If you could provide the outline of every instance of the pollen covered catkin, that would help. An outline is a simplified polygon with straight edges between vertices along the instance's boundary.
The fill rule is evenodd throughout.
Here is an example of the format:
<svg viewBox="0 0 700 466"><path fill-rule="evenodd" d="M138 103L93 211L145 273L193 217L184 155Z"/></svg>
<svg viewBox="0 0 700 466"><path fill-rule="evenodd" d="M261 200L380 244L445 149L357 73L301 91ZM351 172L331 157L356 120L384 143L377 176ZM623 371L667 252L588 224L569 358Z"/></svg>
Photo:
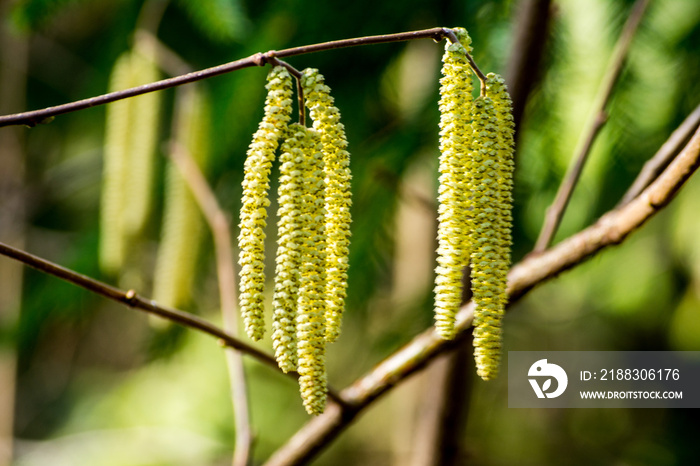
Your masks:
<svg viewBox="0 0 700 466"><path fill-rule="evenodd" d="M268 195L271 166L280 139L285 132L292 113L292 78L284 67L278 66L269 71L267 87L268 92L265 104L264 116L250 144L244 168L243 195L240 217L240 233L238 239L240 254L239 263L241 267L240 278L240 305L247 334L253 340L259 340L264 334L263 296L265 279L264 268L264 246L267 209L270 203Z"/></svg>
<svg viewBox="0 0 700 466"><path fill-rule="evenodd" d="M303 177L302 169L306 155L303 151L308 148L303 145L308 139L305 128L297 124L291 124L287 136L281 147L280 164L280 177L278 193L278 246L276 260L275 286L272 305L273 309L273 333L272 337L275 354L279 366L285 373L297 369L297 350L296 327L297 305L299 290L302 242L301 214L303 187L307 181Z"/></svg>
<svg viewBox="0 0 700 466"><path fill-rule="evenodd" d="M486 83L486 97L479 100L475 117L475 136L480 141L479 146L472 154L475 171L479 184L475 184L474 207L475 219L474 242L479 246L472 252L472 288L476 306L474 314L474 336L475 356L478 375L487 381L497 375L500 359L502 334L501 323L507 301L506 289L512 239L512 207L514 132L511 100L502 77L489 72Z"/></svg>
<svg viewBox="0 0 700 466"><path fill-rule="evenodd" d="M326 282L326 338L329 343L338 339L347 293L351 215L351 188L350 155L347 149L348 144L344 127L340 120L340 114L323 76L318 70L309 68L303 71L301 80L307 107L313 120L313 128L320 134L324 161L325 193L325 229L327 237Z"/></svg>
<svg viewBox="0 0 700 466"><path fill-rule="evenodd" d="M471 168L474 179L472 198L474 225L472 236L473 249L471 254L473 299L475 303L473 340L478 375L487 381L497 376L501 353L501 324L507 300L506 291L506 278L510 257L509 249L511 240L511 208L510 191L512 187L512 118L507 117L510 113L509 99L504 97L502 82L492 77L486 95L476 100L473 125L476 143L471 153ZM498 103L488 94L490 90Z"/></svg>
<svg viewBox="0 0 700 466"><path fill-rule="evenodd" d="M304 406L307 412L314 415L322 413L325 407L327 390L325 361L327 301L325 296L326 292L327 269L324 194L325 189L324 172L324 159L320 135L314 130L298 126L303 154L298 169L304 182L300 201L299 226L300 271L296 321L297 353L300 390Z"/></svg>
<svg viewBox="0 0 700 466"><path fill-rule="evenodd" d="M443 338L452 339L455 335L455 317L461 303L463 272L469 261L469 234L470 220L467 160L472 134L470 121L473 102L472 91L472 72L466 57L471 40L464 30L460 28L458 36L461 42L447 44L443 59L439 106L441 115L440 122L439 194L438 241L435 293L435 325L437 333Z"/></svg>

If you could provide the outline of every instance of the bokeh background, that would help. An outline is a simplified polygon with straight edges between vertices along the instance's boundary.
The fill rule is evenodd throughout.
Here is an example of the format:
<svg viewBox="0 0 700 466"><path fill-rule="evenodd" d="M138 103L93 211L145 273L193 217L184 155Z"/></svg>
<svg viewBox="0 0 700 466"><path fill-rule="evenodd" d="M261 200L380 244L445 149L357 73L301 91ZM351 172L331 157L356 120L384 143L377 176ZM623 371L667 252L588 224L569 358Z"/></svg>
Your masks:
<svg viewBox="0 0 700 466"><path fill-rule="evenodd" d="M0 257L0 465L228 465L235 435L224 354L213 339L175 326L154 325L146 316ZM337 39L442 26L465 26L473 37L474 58L483 70L506 74L518 44L513 40L526 1L322 1L172 0L21 0L0 2L0 108L3 114L55 105L106 92L113 63L131 44L139 20L163 6L157 37L194 70L216 65L258 52ZM341 389L430 325L436 225L438 83L442 46L426 40L323 52L288 59L296 68L319 67L332 89L346 127L352 155L354 204L348 305L341 339L329 348L329 382ZM505 321L505 350L700 350L700 181L696 175L669 207L622 244L533 291L514 306ZM477 379L468 357L460 366L462 389L450 394L450 405L461 417L450 426L458 439L449 464L694 465L699 429L691 410L508 410L505 375L488 384ZM644 163L700 102L700 4L694 0L652 0L636 35L609 109L609 119L596 143L557 237L557 241L587 226L617 203ZM105 109L100 107L58 117L48 126L0 129L0 240L117 286L122 279L101 273L97 259ZM538 65L520 128L516 170L514 260L532 250L547 208L570 161L616 41L634 2L627 0L552 0L542 60ZM426 465L436 461L424 439L435 417L431 404L440 391L439 364L409 380L373 406L313 464ZM266 69L252 68L207 80L202 85L211 99L209 182L235 225L240 205L242 171L246 148L262 114ZM255 432L255 462L262 462L307 420L294 382L248 358L246 364ZM161 230L165 157L159 158L154 210L145 235L133 248L140 294L148 297ZM182 308L220 323L213 251L208 235L197 261L192 297ZM159 139L169 139L174 90L167 90ZM259 345L269 351L268 338Z"/></svg>

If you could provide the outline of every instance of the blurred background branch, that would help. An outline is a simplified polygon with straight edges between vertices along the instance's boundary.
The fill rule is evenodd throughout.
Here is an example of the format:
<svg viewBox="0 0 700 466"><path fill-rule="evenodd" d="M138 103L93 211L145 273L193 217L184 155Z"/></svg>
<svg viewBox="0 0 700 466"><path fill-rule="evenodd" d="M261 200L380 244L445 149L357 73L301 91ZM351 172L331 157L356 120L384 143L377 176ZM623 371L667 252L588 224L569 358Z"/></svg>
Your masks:
<svg viewBox="0 0 700 466"><path fill-rule="evenodd" d="M593 103L591 116L583 132L579 143L573 153L572 162L551 206L547 210L544 223L533 252L542 252L550 245L564 215L570 199L598 134L608 118L606 109L627 58L633 39L649 4L651 0L637 0L632 9L611 56L607 71L604 76L597 95Z"/></svg>
<svg viewBox="0 0 700 466"><path fill-rule="evenodd" d="M197 165L184 147L173 141L170 145L170 155L188 184L208 224L214 239L221 308L225 332L232 335L238 335L237 288L231 244L231 236L228 218L219 206L215 196ZM241 352L234 349L226 349L234 413L236 437L232 466L244 466L249 463L253 440L246 381Z"/></svg>

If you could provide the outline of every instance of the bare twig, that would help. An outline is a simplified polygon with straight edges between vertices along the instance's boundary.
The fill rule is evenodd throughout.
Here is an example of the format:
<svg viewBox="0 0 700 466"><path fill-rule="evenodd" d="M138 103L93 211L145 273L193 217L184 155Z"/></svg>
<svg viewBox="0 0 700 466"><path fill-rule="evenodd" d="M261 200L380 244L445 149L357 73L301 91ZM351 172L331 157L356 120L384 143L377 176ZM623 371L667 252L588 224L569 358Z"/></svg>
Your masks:
<svg viewBox="0 0 700 466"><path fill-rule="evenodd" d="M452 31L448 29L439 27L430 29L393 34L380 35L333 41L256 54L225 64L128 89L123 90L44 109L8 115L0 117L0 127L12 125L22 125L33 126L50 121L55 116L97 106L147 93L174 87L227 73L245 68L264 65L268 57L282 58L348 47L423 39L443 40Z"/></svg>
<svg viewBox="0 0 700 466"><path fill-rule="evenodd" d="M233 335L238 335L236 282L231 245L231 234L227 217L219 205L204 176L192 157L183 146L173 142L170 146L170 156L188 185L208 224L213 236L217 267L217 273L224 330ZM233 466L245 466L249 463L253 439L249 411L249 405L243 361L241 352L229 348L226 352L228 364L234 413L234 420L236 436L233 461Z"/></svg>
<svg viewBox="0 0 700 466"><path fill-rule="evenodd" d="M536 286L579 264L607 247L620 243L664 207L700 165L700 131L699 129L678 156L650 186L632 201L622 208L608 212L593 225L539 255L531 255L512 268L508 276L508 292L511 304ZM340 393L347 406L333 405L323 414L311 420L304 426L267 461L267 466L298 465L305 463L327 446L365 409L373 402L399 384L412 374L428 365L439 355L454 348L469 334L474 306L473 301L462 307L456 318L457 338L451 341L441 339L432 328L426 330Z"/></svg>
<svg viewBox="0 0 700 466"><path fill-rule="evenodd" d="M273 357L242 341L197 316L175 309L162 306L152 300L148 300L137 295L134 290L124 291L41 258L0 242L0 254L16 260L45 273L52 275L107 298L121 303L127 306L158 316L210 335L218 339L222 344L242 351L252 356L267 365L277 367L277 363Z"/></svg>
<svg viewBox="0 0 700 466"><path fill-rule="evenodd" d="M557 230L589 154L591 148L607 118L606 109L616 83L620 75L627 56L630 45L650 0L637 0L633 8L613 51L609 65L593 105L594 113L591 119L588 123L578 146L574 152L575 156L551 206L547 210L544 224L534 249L534 253L544 251L550 244Z"/></svg>
<svg viewBox="0 0 700 466"><path fill-rule="evenodd" d="M700 104L695 109L671 135L652 158L647 161L639 174L620 202L619 206L625 205L633 199L649 185L668 165L687 142L700 125Z"/></svg>

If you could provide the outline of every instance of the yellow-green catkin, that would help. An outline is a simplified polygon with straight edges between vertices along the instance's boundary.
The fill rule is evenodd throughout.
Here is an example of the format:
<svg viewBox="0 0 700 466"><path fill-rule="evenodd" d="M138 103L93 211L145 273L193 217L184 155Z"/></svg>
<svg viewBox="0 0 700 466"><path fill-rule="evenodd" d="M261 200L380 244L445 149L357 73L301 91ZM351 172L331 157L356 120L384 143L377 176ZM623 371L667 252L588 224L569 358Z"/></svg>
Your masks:
<svg viewBox="0 0 700 466"><path fill-rule="evenodd" d="M270 170L279 141L285 132L292 113L292 78L284 67L279 66L272 69L268 75L267 94L264 116L250 144L244 168L243 195L240 217L240 232L238 240L240 254L239 263L241 267L240 278L240 305L247 334L252 339L258 341L264 334L263 296L265 279L264 268L264 253L265 229L267 216L269 181Z"/></svg>
<svg viewBox="0 0 700 466"><path fill-rule="evenodd" d="M504 294L505 292L505 279L511 263L510 249L512 245L512 209L513 203L512 194L513 190L514 154L514 121L512 113L512 102L504 80L500 75L493 73L487 74L486 91L492 100L496 115L498 149L499 177L501 221L500 229L502 242L502 252L501 265L504 282Z"/></svg>
<svg viewBox="0 0 700 466"><path fill-rule="evenodd" d="M191 299L198 255L204 232L204 224L200 210L186 182L175 163L167 160L163 218L161 230L161 239L158 249L154 275L153 294L154 300L164 305L178 308L188 304ZM176 146L186 150L202 170L206 169L210 151L209 140L209 106L206 97L196 84L178 90L173 136Z"/></svg>
<svg viewBox="0 0 700 466"><path fill-rule="evenodd" d="M126 187L126 181L128 173L128 162L130 114L131 99L124 99L106 105L105 140L103 162L103 175L101 195L100 220L99 265L104 272L112 274L117 273L121 268L124 262L126 251L126 238L123 221L125 207ZM123 53L117 60L111 74L109 86L109 92L125 89L131 86L131 53Z"/></svg>
<svg viewBox="0 0 700 466"><path fill-rule="evenodd" d="M305 69L302 73L302 85L307 106L313 121L313 128L320 133L324 157L325 189L325 206L326 210L325 225L327 237L327 270L326 299L327 303L326 320L326 340L333 343L338 337L340 332L341 320L347 294L351 214L351 186L350 157L344 126L340 121L340 114L322 74L316 69Z"/></svg>
<svg viewBox="0 0 700 466"><path fill-rule="evenodd" d="M275 286L272 305L273 309L273 332L272 337L275 354L279 366L285 373L297 369L297 351L296 322L300 275L302 240L301 217L303 188L307 181L303 177L302 167L306 156L304 143L308 141L307 129L297 124L291 124L287 136L281 147L280 164L280 176L278 194L278 246L276 260Z"/></svg>
<svg viewBox="0 0 700 466"><path fill-rule="evenodd" d="M493 379L497 374L501 356L502 320L507 302L506 289L506 276L510 260L511 226L513 151L513 127L510 101L501 78L490 74L485 95L475 101L473 125L475 144L471 153L471 169L474 180L472 190L474 227L472 234L473 249L471 254L473 299L476 305L474 315L474 343L477 374L485 380Z"/></svg>
<svg viewBox="0 0 700 466"><path fill-rule="evenodd" d="M128 175L126 181L125 201L127 206L124 213L125 231L130 238L138 237L149 219L152 205L155 165L159 139L159 126L162 92L152 92L130 99L130 121L128 139ZM150 43L137 40L131 55L132 86L137 86L160 80L160 74L155 57L155 51Z"/></svg>
<svg viewBox="0 0 700 466"><path fill-rule="evenodd" d="M468 155L472 134L470 122L473 102L472 91L472 72L466 57L471 40L464 29L455 29L461 42L447 44L443 59L439 106L441 115L440 122L439 194L438 241L435 293L435 325L437 333L443 338L452 339L455 335L455 317L461 303L462 291L462 275L469 262L469 231L470 223L468 175Z"/></svg>
<svg viewBox="0 0 700 466"><path fill-rule="evenodd" d="M304 406L308 413L314 415L322 413L325 407L327 391L325 361L327 301L325 296L326 288L327 269L324 196L325 187L324 174L324 158L320 136L315 130L303 128L300 133L303 156L298 167L301 177L304 181L300 202L299 225L300 272L297 304L296 329L298 366L300 390Z"/></svg>

